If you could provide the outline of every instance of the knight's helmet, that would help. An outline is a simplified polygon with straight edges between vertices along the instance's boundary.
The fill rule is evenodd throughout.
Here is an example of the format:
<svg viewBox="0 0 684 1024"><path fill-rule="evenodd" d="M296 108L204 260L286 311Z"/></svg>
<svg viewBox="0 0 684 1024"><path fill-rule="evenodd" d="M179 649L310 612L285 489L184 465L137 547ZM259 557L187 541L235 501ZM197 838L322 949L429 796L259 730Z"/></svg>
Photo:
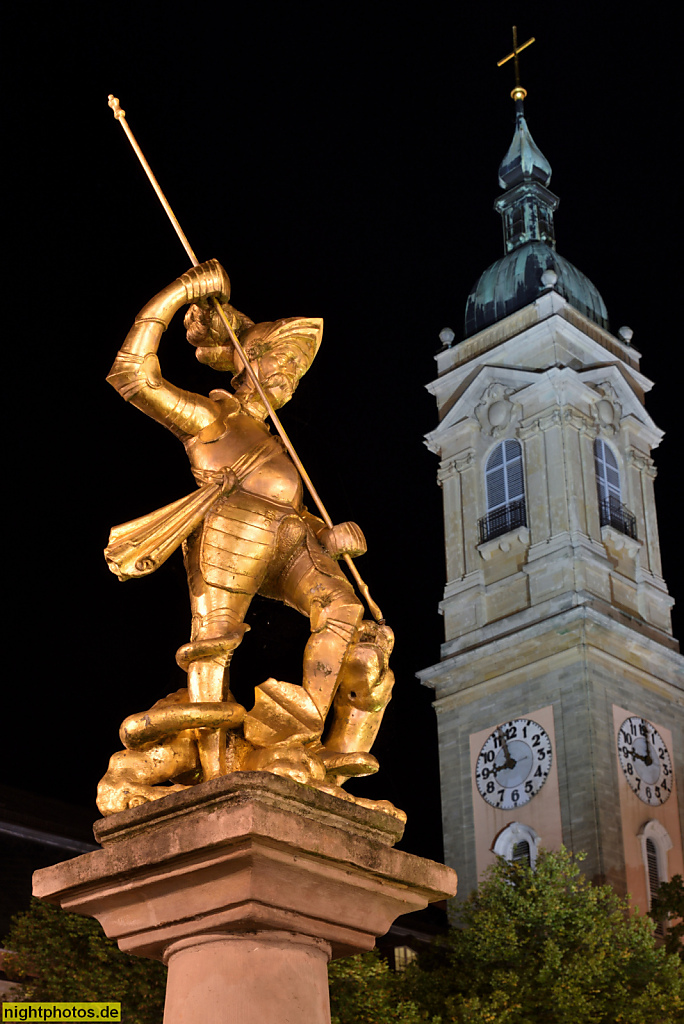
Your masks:
<svg viewBox="0 0 684 1024"><path fill-rule="evenodd" d="M275 408L279 408L289 400L301 379L310 367L320 346L324 321L320 318L286 318L273 322L261 323L248 327L240 337L245 353L252 364L256 364L259 380L268 390ZM240 372L232 379L233 387L237 389L243 383L245 371L241 368Z"/></svg>

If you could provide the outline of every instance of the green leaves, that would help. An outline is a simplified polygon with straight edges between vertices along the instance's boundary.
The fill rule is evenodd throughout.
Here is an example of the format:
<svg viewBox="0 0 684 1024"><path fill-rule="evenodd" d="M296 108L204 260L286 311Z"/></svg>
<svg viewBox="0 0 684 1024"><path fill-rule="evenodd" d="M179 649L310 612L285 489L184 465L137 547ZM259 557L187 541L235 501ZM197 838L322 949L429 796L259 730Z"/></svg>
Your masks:
<svg viewBox="0 0 684 1024"><path fill-rule="evenodd" d="M330 996L332 1024L427 1024L442 1024L441 1019L426 1016L403 990L402 975L393 973L375 950L361 955L331 962L329 968Z"/></svg>
<svg viewBox="0 0 684 1024"><path fill-rule="evenodd" d="M335 995L333 1024L370 1024L429 1021L433 1024L673 1024L684 1019L684 971L678 957L655 945L652 922L632 913L628 903L607 886L595 886L581 873L579 857L562 850L557 853L541 852L534 871L525 865L500 861L462 907L459 924L440 945L421 955L419 963L396 976L376 958L358 957L331 965L331 990Z"/></svg>
<svg viewBox="0 0 684 1024"><path fill-rule="evenodd" d="M652 907L649 915L655 922L667 922L667 929L665 937L665 945L667 950L678 955L684 961L684 880L681 875L675 875L670 881L661 884L652 903Z"/></svg>
<svg viewBox="0 0 684 1024"><path fill-rule="evenodd" d="M541 852L534 871L526 865L500 861L462 908L460 926L452 932L444 946L447 965L436 980L444 1004L452 1003L454 1021L493 1019L518 1024L663 1024L681 1019L684 1012L684 973L676 959L655 946L651 921L630 913L629 904L608 886L594 886L581 872L578 858L563 850L556 853ZM437 1010L440 1000L433 998L430 1009Z"/></svg>
<svg viewBox="0 0 684 1024"><path fill-rule="evenodd" d="M29 910L15 916L5 944L13 953L9 967L13 976L23 981L23 999L33 1001L121 1001L124 1020L133 1024L158 1024L162 1021L166 970L160 963L121 953L114 941L107 939L96 920L63 911L53 905L34 899Z"/></svg>

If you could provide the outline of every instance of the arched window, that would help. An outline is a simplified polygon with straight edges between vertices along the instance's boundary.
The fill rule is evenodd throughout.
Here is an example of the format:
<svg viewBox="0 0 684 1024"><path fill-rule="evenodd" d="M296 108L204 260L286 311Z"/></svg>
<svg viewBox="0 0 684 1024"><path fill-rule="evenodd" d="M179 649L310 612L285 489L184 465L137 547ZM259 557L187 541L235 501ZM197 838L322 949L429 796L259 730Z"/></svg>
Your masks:
<svg viewBox="0 0 684 1024"><path fill-rule="evenodd" d="M645 824L640 831L639 836L642 848L642 856L645 870L647 899L648 909L652 907L654 898L660 885L669 880L668 865L668 852L672 845L672 841L667 831L661 823L653 819ZM656 934L663 934L664 928L660 923L656 930Z"/></svg>
<svg viewBox="0 0 684 1024"><path fill-rule="evenodd" d="M529 840L523 839L514 844L510 858L513 863L523 863L531 867L531 852Z"/></svg>
<svg viewBox="0 0 684 1024"><path fill-rule="evenodd" d="M654 842L651 838L647 838L645 842L646 867L648 879L648 884L650 896L650 903L652 904L654 894L657 892L662 880L660 874L658 860L658 852Z"/></svg>
<svg viewBox="0 0 684 1024"><path fill-rule="evenodd" d="M621 504L621 495L619 471L616 457L613 451L604 440L597 438L594 443L594 453L598 492L600 500L613 500Z"/></svg>
<svg viewBox="0 0 684 1024"><path fill-rule="evenodd" d="M602 438L597 438L594 442L594 454L601 526L612 526L620 532L636 539L636 521L634 516L625 506L622 502L619 468L616 456L611 447Z"/></svg>
<svg viewBox="0 0 684 1024"><path fill-rule="evenodd" d="M525 493L521 444L516 440L506 440L498 445L491 453L487 461L485 471L485 482L487 506L487 515L480 520L480 543L526 525Z"/></svg>
<svg viewBox="0 0 684 1024"><path fill-rule="evenodd" d="M493 846L493 852L511 862L516 863L524 863L534 869L536 862L540 838L534 829L518 822L513 822L499 833Z"/></svg>

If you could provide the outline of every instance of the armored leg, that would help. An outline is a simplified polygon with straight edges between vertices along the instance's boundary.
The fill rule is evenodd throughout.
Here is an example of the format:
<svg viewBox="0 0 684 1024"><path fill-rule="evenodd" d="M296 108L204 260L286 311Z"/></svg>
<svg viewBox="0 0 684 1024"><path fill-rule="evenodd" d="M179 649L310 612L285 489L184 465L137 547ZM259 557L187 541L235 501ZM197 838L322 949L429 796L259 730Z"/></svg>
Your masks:
<svg viewBox="0 0 684 1024"><path fill-rule="evenodd" d="M326 737L324 759L329 771L334 772L336 767L349 769L345 774L353 774L354 761L347 756L353 752L369 752L375 740L385 709L391 697L395 677L388 664L394 641L392 630L386 626L365 620L361 625L358 638L345 659Z"/></svg>
<svg viewBox="0 0 684 1024"><path fill-rule="evenodd" d="M340 574L334 562L317 546L315 550L315 563L310 550L315 542L309 537L307 543L300 543L277 579L277 589L269 589L269 596L277 597L310 619L312 632L304 653L302 687L271 679L257 688L255 708L244 719L245 736L256 746L269 747L310 743L320 740L327 715L334 698L344 660L362 619L363 610L350 585Z"/></svg>
<svg viewBox="0 0 684 1024"><path fill-rule="evenodd" d="M242 622L251 602L251 595L238 593L210 585L204 580L200 566L200 533L189 539L184 552L190 593L192 617L191 641L180 648L176 655L179 665L188 672L188 693L191 703L220 702L236 704L229 688L229 665L234 651L239 645L248 627ZM200 758L205 780L217 777L226 773L226 742L225 729L197 729L197 739Z"/></svg>
<svg viewBox="0 0 684 1024"><path fill-rule="evenodd" d="M303 687L315 704L322 720L326 718L337 689L341 668L348 650L355 638L363 615L363 607L348 582L338 576L327 575L314 565L305 549L296 561L286 579L283 587L285 599L310 618L312 634L305 648L303 670Z"/></svg>

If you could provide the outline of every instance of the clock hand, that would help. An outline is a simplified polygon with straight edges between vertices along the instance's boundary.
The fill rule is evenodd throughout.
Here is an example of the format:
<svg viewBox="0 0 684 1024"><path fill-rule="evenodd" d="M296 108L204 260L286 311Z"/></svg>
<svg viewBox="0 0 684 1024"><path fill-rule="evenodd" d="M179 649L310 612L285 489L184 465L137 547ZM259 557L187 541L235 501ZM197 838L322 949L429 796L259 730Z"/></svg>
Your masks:
<svg viewBox="0 0 684 1024"><path fill-rule="evenodd" d="M653 763L652 758L650 754L644 755L639 754L635 751L631 751L632 755L634 759L638 759L644 762L647 766Z"/></svg>
<svg viewBox="0 0 684 1024"><path fill-rule="evenodd" d="M502 727L498 727L498 731L500 735L505 755L505 761L503 765L501 765L497 771L501 768L507 768L511 769L515 767L517 763L517 761L511 757L504 733Z"/></svg>
<svg viewBox="0 0 684 1024"><path fill-rule="evenodd" d="M633 747L632 749L626 748L626 753L628 756L630 753L634 760L641 760L646 766L650 766L654 762L650 751L653 746L652 739L649 745L648 730L644 721L642 718L642 724L643 730L642 735L645 741L646 747L646 755L639 754Z"/></svg>

